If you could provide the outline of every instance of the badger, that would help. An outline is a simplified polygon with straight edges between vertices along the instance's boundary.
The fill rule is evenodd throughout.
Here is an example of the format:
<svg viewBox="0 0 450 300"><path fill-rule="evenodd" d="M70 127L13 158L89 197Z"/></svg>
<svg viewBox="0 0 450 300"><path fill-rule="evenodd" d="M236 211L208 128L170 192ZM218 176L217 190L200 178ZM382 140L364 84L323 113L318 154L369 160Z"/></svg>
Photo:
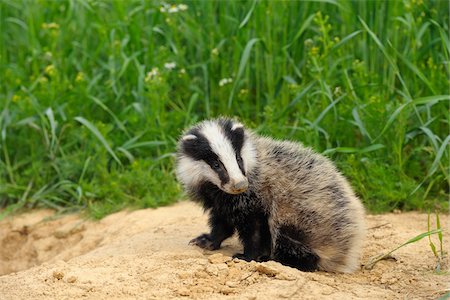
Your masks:
<svg viewBox="0 0 450 300"><path fill-rule="evenodd" d="M237 253L233 257L249 261L260 261L274 260L302 271L321 271L351 273L359 267L358 262L365 233L364 208L347 181L330 160L299 143L288 141L282 141L260 136L245 127L237 119L221 118L203 121L185 131L178 142L176 164L176 174L191 199L200 203L209 215L210 232L198 236L189 243L210 250L219 249L222 242L236 232L243 245L243 253Z"/></svg>

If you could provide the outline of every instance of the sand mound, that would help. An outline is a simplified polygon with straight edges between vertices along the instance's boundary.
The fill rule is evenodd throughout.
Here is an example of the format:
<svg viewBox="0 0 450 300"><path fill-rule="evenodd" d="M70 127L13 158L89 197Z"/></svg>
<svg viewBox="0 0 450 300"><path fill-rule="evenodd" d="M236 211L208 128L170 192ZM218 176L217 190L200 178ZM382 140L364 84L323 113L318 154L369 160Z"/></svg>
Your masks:
<svg viewBox="0 0 450 300"><path fill-rule="evenodd" d="M206 217L197 205L187 202L182 202L170 207L116 213L98 222L87 221L74 214L44 221L41 220L52 215L51 210L36 211L0 221L0 276L0 299L86 298L94 299L131 298L160 299L189 297L203 299L232 298L255 299L291 298L312 299L393 299L404 298L413 299L436 298L449 290L449 275L438 275L434 272L435 260L426 239L401 249L393 255L397 259L382 261L371 270L361 270L354 274L304 273L275 262L256 263L233 260L229 257L242 249L236 238L226 241L219 251L204 251L188 244L188 240L207 230ZM418 213L367 216L369 229L364 251L363 261L427 230L427 215ZM448 228L448 218L442 218L444 229ZM448 241L447 233L443 237Z"/></svg>

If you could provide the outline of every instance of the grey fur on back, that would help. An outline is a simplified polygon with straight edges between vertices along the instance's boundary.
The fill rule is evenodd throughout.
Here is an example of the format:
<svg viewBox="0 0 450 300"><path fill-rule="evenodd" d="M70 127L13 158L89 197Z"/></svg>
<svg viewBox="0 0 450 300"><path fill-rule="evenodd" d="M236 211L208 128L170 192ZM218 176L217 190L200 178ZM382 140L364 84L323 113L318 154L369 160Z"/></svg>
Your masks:
<svg viewBox="0 0 450 300"><path fill-rule="evenodd" d="M285 141L279 141L251 134L254 143L257 151L257 159L258 175L253 187L262 200L269 214L269 226L271 231L273 243L276 243L280 226L291 225L305 233L308 238L308 244L320 257L319 266L322 270L340 272L351 272L357 269L365 232L364 209L360 201L353 192L348 182L328 159L297 143Z"/></svg>

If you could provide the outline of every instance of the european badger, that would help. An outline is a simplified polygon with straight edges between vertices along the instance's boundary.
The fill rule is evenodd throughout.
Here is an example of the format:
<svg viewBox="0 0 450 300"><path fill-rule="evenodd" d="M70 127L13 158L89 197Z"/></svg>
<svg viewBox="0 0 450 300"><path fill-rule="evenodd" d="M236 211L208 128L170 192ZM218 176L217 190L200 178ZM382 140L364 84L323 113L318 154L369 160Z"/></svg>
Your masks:
<svg viewBox="0 0 450 300"><path fill-rule="evenodd" d="M191 197L202 204L205 210L209 212L210 233L201 235L189 242L205 249L214 250L220 248L223 241L237 231L244 248L243 254L237 254L233 257L248 260L263 261L272 259L286 265L305 271L321 270L333 272L351 272L357 269L363 239L365 234L364 211L363 207L346 180L328 159L297 143L285 141L278 141L256 135L237 121L225 118L203 121L185 132L179 141L176 168L177 176Z"/></svg>

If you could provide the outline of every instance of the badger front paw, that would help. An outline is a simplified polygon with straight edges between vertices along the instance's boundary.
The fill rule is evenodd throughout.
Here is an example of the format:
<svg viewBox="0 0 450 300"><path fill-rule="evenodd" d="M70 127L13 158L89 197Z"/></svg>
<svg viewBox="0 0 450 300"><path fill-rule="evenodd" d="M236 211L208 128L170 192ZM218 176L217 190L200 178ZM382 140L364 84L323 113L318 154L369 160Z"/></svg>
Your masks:
<svg viewBox="0 0 450 300"><path fill-rule="evenodd" d="M193 239L188 243L191 245L195 245L201 248L209 250L217 250L220 246L219 244L214 242L209 234L203 234Z"/></svg>
<svg viewBox="0 0 450 300"><path fill-rule="evenodd" d="M231 257L242 260L249 262L253 259L249 257L242 253L237 253L235 254Z"/></svg>
<svg viewBox="0 0 450 300"><path fill-rule="evenodd" d="M232 256L234 258L235 258L249 262L253 260L257 262L264 262L270 260L270 256L268 255L261 255L254 257L246 255L242 253L237 253Z"/></svg>

